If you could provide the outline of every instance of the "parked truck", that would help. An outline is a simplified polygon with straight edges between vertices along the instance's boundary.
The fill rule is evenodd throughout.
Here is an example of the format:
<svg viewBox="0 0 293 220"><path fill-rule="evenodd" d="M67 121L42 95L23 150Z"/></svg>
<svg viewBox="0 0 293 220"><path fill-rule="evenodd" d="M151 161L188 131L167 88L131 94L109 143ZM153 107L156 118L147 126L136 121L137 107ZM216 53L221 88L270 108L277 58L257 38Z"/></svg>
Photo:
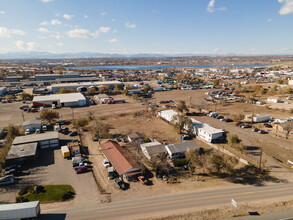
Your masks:
<svg viewBox="0 0 293 220"><path fill-rule="evenodd" d="M61 149L62 154L64 158L66 158L70 157L70 152L68 147L66 146L62 146Z"/></svg>
<svg viewBox="0 0 293 220"><path fill-rule="evenodd" d="M253 118L253 122L257 123L262 122L266 122L270 120L272 118L269 116L256 116L254 117Z"/></svg>
<svg viewBox="0 0 293 220"><path fill-rule="evenodd" d="M0 205L0 220L28 219L37 219L40 214L40 203L39 201L35 201L33 202L29 202L10 204Z"/></svg>

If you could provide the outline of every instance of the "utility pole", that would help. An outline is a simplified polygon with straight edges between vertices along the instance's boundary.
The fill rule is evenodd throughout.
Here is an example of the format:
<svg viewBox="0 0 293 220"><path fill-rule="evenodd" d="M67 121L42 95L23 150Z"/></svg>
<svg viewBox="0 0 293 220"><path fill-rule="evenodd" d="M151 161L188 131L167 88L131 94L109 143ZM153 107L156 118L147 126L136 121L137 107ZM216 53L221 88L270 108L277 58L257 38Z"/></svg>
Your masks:
<svg viewBox="0 0 293 220"><path fill-rule="evenodd" d="M191 103L192 97L190 95L190 109L191 107Z"/></svg>
<svg viewBox="0 0 293 220"><path fill-rule="evenodd" d="M21 110L22 114L23 122L25 122L24 113L23 115L23 110Z"/></svg>
<svg viewBox="0 0 293 220"><path fill-rule="evenodd" d="M262 167L261 169L262 161L262 148L260 148L260 155L259 168L261 171Z"/></svg>
<svg viewBox="0 0 293 220"><path fill-rule="evenodd" d="M72 106L71 108L72 112L72 117L74 121L74 114Z"/></svg>

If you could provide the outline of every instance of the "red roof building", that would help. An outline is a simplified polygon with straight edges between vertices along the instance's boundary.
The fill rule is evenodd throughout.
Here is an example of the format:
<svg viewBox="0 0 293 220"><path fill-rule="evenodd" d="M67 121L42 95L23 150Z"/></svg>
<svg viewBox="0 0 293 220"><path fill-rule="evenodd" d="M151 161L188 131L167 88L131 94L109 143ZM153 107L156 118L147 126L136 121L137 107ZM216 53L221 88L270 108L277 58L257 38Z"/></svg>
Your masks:
<svg viewBox="0 0 293 220"><path fill-rule="evenodd" d="M129 153L122 148L116 141L112 141L110 140L105 143L101 145L100 146L101 149L106 158L107 158L112 165L116 171L120 176L123 175L131 178L132 177L141 174L141 168L133 159L129 154Z"/></svg>

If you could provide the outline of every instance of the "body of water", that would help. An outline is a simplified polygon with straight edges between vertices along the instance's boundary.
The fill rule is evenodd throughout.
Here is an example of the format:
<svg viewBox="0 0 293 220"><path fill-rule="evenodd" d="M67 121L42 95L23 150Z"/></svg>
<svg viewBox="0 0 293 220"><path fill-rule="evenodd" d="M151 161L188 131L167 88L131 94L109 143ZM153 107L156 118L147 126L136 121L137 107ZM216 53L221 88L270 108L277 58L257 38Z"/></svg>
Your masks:
<svg viewBox="0 0 293 220"><path fill-rule="evenodd" d="M66 69L77 69L82 70L80 69L91 70L115 70L119 69L130 70L142 70L149 69L153 70L156 69L175 68L182 67L201 68L207 68L226 67L233 67L237 68L242 67L248 67L246 68L253 67L268 67L273 65L119 65L117 66L93 66L73 67L69 67Z"/></svg>

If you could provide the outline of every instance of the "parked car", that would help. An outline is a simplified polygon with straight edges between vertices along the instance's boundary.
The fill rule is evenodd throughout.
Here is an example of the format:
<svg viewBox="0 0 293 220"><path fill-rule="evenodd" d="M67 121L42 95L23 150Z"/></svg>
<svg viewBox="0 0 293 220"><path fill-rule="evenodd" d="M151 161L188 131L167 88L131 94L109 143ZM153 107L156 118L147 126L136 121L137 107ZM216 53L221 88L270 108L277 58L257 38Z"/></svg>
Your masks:
<svg viewBox="0 0 293 220"><path fill-rule="evenodd" d="M103 166L106 168L110 167L110 163L107 159L103 159L102 162Z"/></svg>
<svg viewBox="0 0 293 220"><path fill-rule="evenodd" d="M84 173L88 171L88 168L85 166L83 166L75 170L76 174Z"/></svg>
<svg viewBox="0 0 293 220"><path fill-rule="evenodd" d="M266 134L268 132L264 130L262 130L257 131L261 134Z"/></svg>
<svg viewBox="0 0 293 220"><path fill-rule="evenodd" d="M268 123L264 123L264 126L268 128L272 128L272 125Z"/></svg>
<svg viewBox="0 0 293 220"><path fill-rule="evenodd" d="M251 125L247 124L243 124L242 126L241 124L241 128L251 128Z"/></svg>
<svg viewBox="0 0 293 220"><path fill-rule="evenodd" d="M254 132L258 132L260 130L257 128L252 128L253 133Z"/></svg>
<svg viewBox="0 0 293 220"><path fill-rule="evenodd" d="M223 119L224 117L225 116L220 116L220 115L215 118L217 119Z"/></svg>
<svg viewBox="0 0 293 220"><path fill-rule="evenodd" d="M118 178L117 177L114 181L118 187L119 188L123 190L126 189L126 186L124 182L122 182L124 181Z"/></svg>
<svg viewBox="0 0 293 220"><path fill-rule="evenodd" d="M42 127L43 131L47 131L47 125L44 124Z"/></svg>
<svg viewBox="0 0 293 220"><path fill-rule="evenodd" d="M21 165L18 165L14 164L12 165L11 165L5 168L5 171L10 171L8 170L15 169L20 170L21 169Z"/></svg>
<svg viewBox="0 0 293 220"><path fill-rule="evenodd" d="M40 134L40 132L41 134L40 129L36 129L35 133L38 134Z"/></svg>
<svg viewBox="0 0 293 220"><path fill-rule="evenodd" d="M78 135L77 131L73 131L68 134L70 136L77 136Z"/></svg>
<svg viewBox="0 0 293 220"><path fill-rule="evenodd" d="M236 125L237 126L241 127L243 124L243 122L237 122Z"/></svg>
<svg viewBox="0 0 293 220"><path fill-rule="evenodd" d="M5 176L10 175L12 175L19 176L17 175L21 174L22 171L19 169L11 169L7 171L6 170L4 174Z"/></svg>
<svg viewBox="0 0 293 220"><path fill-rule="evenodd" d="M30 130L28 129L26 129L25 134L26 135L30 134Z"/></svg>
<svg viewBox="0 0 293 220"><path fill-rule="evenodd" d="M3 185L10 184L14 183L15 179L14 180L14 175L6 175L8 176L1 177L0 180L0 185Z"/></svg>
<svg viewBox="0 0 293 220"><path fill-rule="evenodd" d="M228 122L233 122L233 120L229 118L227 118L223 121Z"/></svg>
<svg viewBox="0 0 293 220"><path fill-rule="evenodd" d="M219 120L221 121L225 121L225 118L224 117Z"/></svg>

